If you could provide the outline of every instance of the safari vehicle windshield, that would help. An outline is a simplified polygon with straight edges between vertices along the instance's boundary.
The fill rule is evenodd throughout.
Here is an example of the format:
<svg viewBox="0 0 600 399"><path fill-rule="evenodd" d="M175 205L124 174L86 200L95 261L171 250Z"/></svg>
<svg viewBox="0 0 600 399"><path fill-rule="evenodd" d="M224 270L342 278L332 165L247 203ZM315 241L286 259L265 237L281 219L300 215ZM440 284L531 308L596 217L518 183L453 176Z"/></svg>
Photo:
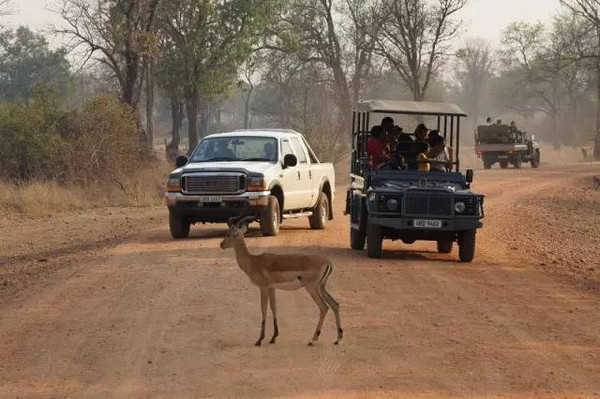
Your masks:
<svg viewBox="0 0 600 399"><path fill-rule="evenodd" d="M278 158L277 143L277 139L270 137L227 136L229 137L217 137L204 139L193 153L190 162L221 162L236 161L277 162Z"/></svg>

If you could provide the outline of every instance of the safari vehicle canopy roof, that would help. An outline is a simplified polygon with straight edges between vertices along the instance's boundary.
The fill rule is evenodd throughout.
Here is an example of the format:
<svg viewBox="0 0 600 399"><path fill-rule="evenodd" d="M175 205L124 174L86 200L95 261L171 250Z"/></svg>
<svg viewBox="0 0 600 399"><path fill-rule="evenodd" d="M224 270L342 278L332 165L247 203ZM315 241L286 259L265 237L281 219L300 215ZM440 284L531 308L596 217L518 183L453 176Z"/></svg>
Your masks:
<svg viewBox="0 0 600 399"><path fill-rule="evenodd" d="M399 101L385 100L360 100L354 110L360 112L386 113L393 114L407 114L422 115L445 116L453 116L466 117L467 115L460 107L454 104L447 103L429 102Z"/></svg>

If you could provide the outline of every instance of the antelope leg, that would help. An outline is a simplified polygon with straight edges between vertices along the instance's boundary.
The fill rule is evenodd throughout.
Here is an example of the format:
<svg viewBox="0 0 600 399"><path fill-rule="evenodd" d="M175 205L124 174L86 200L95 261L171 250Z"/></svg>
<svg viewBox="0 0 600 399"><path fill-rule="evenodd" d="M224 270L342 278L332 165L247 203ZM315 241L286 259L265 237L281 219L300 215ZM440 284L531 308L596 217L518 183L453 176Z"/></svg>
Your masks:
<svg viewBox="0 0 600 399"><path fill-rule="evenodd" d="M337 328L337 339L333 344L339 344L343 337L343 330L341 324L341 320L339 312L339 304L329 293L326 289L325 285L321 286L321 291L323 298L328 304L331 308L335 315L336 322Z"/></svg>
<svg viewBox="0 0 600 399"><path fill-rule="evenodd" d="M321 296L318 291L318 287L305 287L319 308L320 314L317 326L311 342L307 345L313 345L318 339L320 335L323 322L329 307Z"/></svg>
<svg viewBox="0 0 600 399"><path fill-rule="evenodd" d="M269 343L274 344L279 334L278 328L277 317L276 304L275 289L269 289L269 300L272 313L273 317L274 327L274 332L272 337Z"/></svg>
<svg viewBox="0 0 600 399"><path fill-rule="evenodd" d="M261 300L261 306L262 318L260 336L256 343L255 344L256 346L260 346L265 336L265 326L267 314L268 296L268 289L261 288L260 290Z"/></svg>

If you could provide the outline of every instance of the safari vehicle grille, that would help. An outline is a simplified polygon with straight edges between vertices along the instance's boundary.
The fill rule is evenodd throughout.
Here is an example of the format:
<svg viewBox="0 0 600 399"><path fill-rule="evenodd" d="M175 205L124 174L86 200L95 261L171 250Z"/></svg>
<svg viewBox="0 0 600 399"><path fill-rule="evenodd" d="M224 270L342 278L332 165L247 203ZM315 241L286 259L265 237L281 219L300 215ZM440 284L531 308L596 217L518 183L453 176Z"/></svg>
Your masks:
<svg viewBox="0 0 600 399"><path fill-rule="evenodd" d="M423 215L446 216L451 216L452 212L452 199L450 195L428 194L417 194L411 193L406 195L405 204L405 214L410 215Z"/></svg>
<svg viewBox="0 0 600 399"><path fill-rule="evenodd" d="M199 175L184 176L182 180L182 191L187 194L233 194L238 193L244 190L246 185L245 176L241 174L236 174L232 175L222 175L218 176L210 175L203 176Z"/></svg>

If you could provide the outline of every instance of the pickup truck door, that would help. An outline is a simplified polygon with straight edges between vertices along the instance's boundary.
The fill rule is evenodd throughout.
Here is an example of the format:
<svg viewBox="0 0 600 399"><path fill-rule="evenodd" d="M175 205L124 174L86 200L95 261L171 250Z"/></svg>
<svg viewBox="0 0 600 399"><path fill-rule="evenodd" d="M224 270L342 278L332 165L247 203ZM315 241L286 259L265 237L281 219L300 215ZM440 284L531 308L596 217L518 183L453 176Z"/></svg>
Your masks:
<svg viewBox="0 0 600 399"><path fill-rule="evenodd" d="M311 169L311 165L309 159L309 155L305 147L300 138L292 137L290 140L292 147L298 159L298 163L297 168L300 179L299 196L298 200L299 208L309 208L313 202L314 190L315 192L313 179L314 177Z"/></svg>
<svg viewBox="0 0 600 399"><path fill-rule="evenodd" d="M302 175L300 167L300 159L293 149L292 145L288 139L281 139L281 159L282 163L286 154L294 154L298 159L298 166L282 169L281 175L285 201L284 206L284 210L298 209L302 208Z"/></svg>

